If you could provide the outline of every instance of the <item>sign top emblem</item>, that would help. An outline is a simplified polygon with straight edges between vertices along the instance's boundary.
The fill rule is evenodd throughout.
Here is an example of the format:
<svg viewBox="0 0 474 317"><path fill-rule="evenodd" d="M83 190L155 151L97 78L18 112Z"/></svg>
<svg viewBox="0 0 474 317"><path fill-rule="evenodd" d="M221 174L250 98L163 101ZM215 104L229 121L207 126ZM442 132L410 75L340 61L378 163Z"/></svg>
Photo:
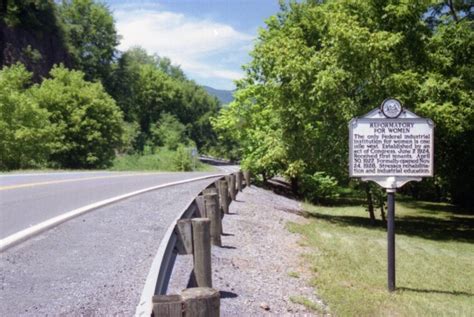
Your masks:
<svg viewBox="0 0 474 317"><path fill-rule="evenodd" d="M403 108L400 101L396 99L390 98L385 100L384 100L380 107L382 112L387 118L392 118L390 119L397 118L402 112Z"/></svg>

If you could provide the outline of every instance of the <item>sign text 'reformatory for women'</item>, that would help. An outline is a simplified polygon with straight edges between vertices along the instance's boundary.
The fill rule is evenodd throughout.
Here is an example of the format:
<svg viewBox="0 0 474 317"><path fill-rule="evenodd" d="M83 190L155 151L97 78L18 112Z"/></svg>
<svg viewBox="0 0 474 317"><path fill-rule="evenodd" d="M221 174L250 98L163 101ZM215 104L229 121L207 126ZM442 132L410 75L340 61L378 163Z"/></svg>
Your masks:
<svg viewBox="0 0 474 317"><path fill-rule="evenodd" d="M432 176L433 172L433 125L430 120L422 118L415 118L383 119L366 117L353 119L350 124L350 173L352 177L379 176L413 176L417 177Z"/></svg>

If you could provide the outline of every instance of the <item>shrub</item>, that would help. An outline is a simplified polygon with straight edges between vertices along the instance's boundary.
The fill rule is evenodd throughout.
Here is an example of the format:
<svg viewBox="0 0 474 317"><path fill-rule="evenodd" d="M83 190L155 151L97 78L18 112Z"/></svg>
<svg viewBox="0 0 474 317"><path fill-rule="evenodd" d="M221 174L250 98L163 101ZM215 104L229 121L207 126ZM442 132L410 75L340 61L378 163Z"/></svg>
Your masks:
<svg viewBox="0 0 474 317"><path fill-rule="evenodd" d="M174 156L173 162L175 166L176 170L183 171L191 171L193 167L193 161L190 152L185 146L180 144L178 147Z"/></svg>
<svg viewBox="0 0 474 317"><path fill-rule="evenodd" d="M84 74L79 71L70 71L61 66L52 69L50 73L51 78L45 80L31 89L31 93L41 108L48 110L51 114L50 121L57 130L58 134L51 153L52 164L66 168L101 168L109 165L115 156L115 150L122 142L122 127L123 123L121 111L116 105L114 100L107 94L100 83L92 83L84 80Z"/></svg>
<svg viewBox="0 0 474 317"><path fill-rule="evenodd" d="M160 118L160 119L156 125L152 126L150 130L152 137L153 142L155 145L164 146L171 150L177 150L180 144L187 144L191 141L186 137L186 128L174 115L167 113L163 113Z"/></svg>
<svg viewBox="0 0 474 317"><path fill-rule="evenodd" d="M48 111L39 107L37 103L27 92L26 88L30 80L31 75L22 64L17 64L10 67L4 67L0 72L0 169L5 170L32 167L40 165L46 161L50 151L50 147L54 134L54 127L51 126L48 119L49 115Z"/></svg>
<svg viewBox="0 0 474 317"><path fill-rule="evenodd" d="M339 197L338 184L335 178L326 174L325 172L317 172L312 175L304 174L301 179L301 191L304 197L316 203L323 203L328 201Z"/></svg>

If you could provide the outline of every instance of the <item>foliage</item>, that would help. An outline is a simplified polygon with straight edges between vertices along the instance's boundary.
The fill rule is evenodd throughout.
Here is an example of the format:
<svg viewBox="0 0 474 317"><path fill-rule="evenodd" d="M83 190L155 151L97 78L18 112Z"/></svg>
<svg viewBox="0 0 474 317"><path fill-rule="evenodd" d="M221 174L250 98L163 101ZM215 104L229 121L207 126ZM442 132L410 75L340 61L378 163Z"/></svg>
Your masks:
<svg viewBox="0 0 474 317"><path fill-rule="evenodd" d="M58 6L59 16L64 26L70 52L74 59L76 67L84 72L86 80L100 80L105 81L109 76L111 64L116 52L116 47L119 43L119 38L115 28L113 16L105 4L92 0L63 0Z"/></svg>
<svg viewBox="0 0 474 317"><path fill-rule="evenodd" d="M34 29L41 29L47 32L53 32L57 30L56 15L56 9L53 1L47 0L10 0L6 1L2 1L0 5L0 20L10 27L22 26L23 28Z"/></svg>
<svg viewBox="0 0 474 317"><path fill-rule="evenodd" d="M29 95L27 89L31 75L22 64L17 64L10 67L4 67L0 72L0 170L17 169L21 168L36 167L44 164L48 157L51 142L54 136L55 130L50 124L48 119L49 115L48 111L39 107L37 102Z"/></svg>
<svg viewBox="0 0 474 317"><path fill-rule="evenodd" d="M151 131L152 139L154 144L160 146L164 146L171 150L176 150L180 144L188 145L190 142L186 135L186 128L175 116L168 113L163 113L160 119L156 125L152 126Z"/></svg>
<svg viewBox="0 0 474 317"><path fill-rule="evenodd" d="M118 104L125 114L125 119L130 122L135 121L139 123L141 132L137 144L137 150L142 151L146 143L154 138L151 130L154 124L159 120L163 113L168 113L175 116L186 128L189 136L196 144L200 148L208 147L215 143L216 138L210 124L210 117L217 114L218 106L218 101L209 95L205 90L186 78L180 68L172 65L169 59L157 56L150 56L142 48L136 47L123 53L114 66L110 81L107 85L107 90L117 100Z"/></svg>
<svg viewBox="0 0 474 317"><path fill-rule="evenodd" d="M125 153L127 154L131 154L133 153L135 148L135 144L139 135L139 127L138 123L134 122L124 122L122 126L123 130L122 138L120 148L118 149L121 154Z"/></svg>
<svg viewBox="0 0 474 317"><path fill-rule="evenodd" d="M19 60L34 71L34 82L40 82L46 78L40 85L28 90L27 95L16 98L4 87L2 92L8 99L9 107L18 108L18 116L22 110L13 104L21 103L31 108L32 115L38 115L37 129L43 126L46 118L53 137L46 137L38 130L37 136L43 135L44 142L36 142L39 148L14 167L35 165L46 160L54 166L89 168L105 167L110 163L115 151L119 153L153 152L156 146L153 142L177 149L178 144L195 145L202 151L209 150L216 145L216 133L211 129L210 118L218 114L219 102L193 81L187 79L180 67L173 65L169 58L149 54L143 49L136 47L118 55L116 49L119 39L111 12L105 4L96 0L23 0L2 1L0 8L1 24L9 28L17 28L21 36L7 45L20 55L17 59L5 49L1 63ZM51 70L50 79L46 75L58 60L82 72L68 72L62 67ZM169 114L173 119L160 128L155 124ZM110 97L105 93L101 85L89 82L102 82ZM60 43L62 51L55 51ZM0 41L2 51L6 44ZM40 151L42 143L47 145ZM5 134L5 139L13 130ZM115 102L123 112L116 108ZM28 121L26 114L21 114ZM121 119L122 114L126 124Z"/></svg>
<svg viewBox="0 0 474 317"><path fill-rule="evenodd" d="M51 78L45 80L39 85L34 86L31 90L32 97L38 102L40 107L50 112L50 121L57 131L57 136L55 140L50 158L52 162L58 166L68 168L95 168L108 166L115 155L114 150L120 145L122 134L122 115L114 101L104 90L101 84L84 81L84 74L79 71L70 71L61 66L51 69Z"/></svg>
<svg viewBox="0 0 474 317"><path fill-rule="evenodd" d="M181 171L191 171L193 168L193 160L189 149L184 146L184 145L180 144L177 148L174 157L173 162L176 170Z"/></svg>
<svg viewBox="0 0 474 317"><path fill-rule="evenodd" d="M303 195L311 201L315 203L326 202L333 199L339 197L338 188L338 184L335 178L327 175L323 172L316 172L312 175L308 175L304 174L301 180L301 191Z"/></svg>
<svg viewBox="0 0 474 317"><path fill-rule="evenodd" d="M176 151L172 151L166 148L156 148L154 154L143 155L139 154L124 155L120 155L115 158L110 169L120 171L164 171L181 171L183 164L179 163L178 154ZM184 165L190 166L192 170L201 171L213 171L213 167L202 163L198 161L190 162L193 164L185 163ZM189 160L189 151L183 155L183 161Z"/></svg>
<svg viewBox="0 0 474 317"><path fill-rule="evenodd" d="M361 115L376 107L388 96L402 100L406 106L423 115L432 117L437 125L436 136L436 173L441 180L437 184L445 184L446 198L453 197L455 202L466 203L472 190L473 166L471 157L474 125L472 52L474 43L473 22L469 13L471 9L458 10L458 19L452 18L447 1L438 13L439 2L407 2L347 0L291 2L282 5L281 12L266 21L267 28L260 30L259 38L251 54L253 60L245 67L246 77L238 83L236 98L213 123L221 139L240 143L244 163L262 175L284 174L296 185L302 176L321 171L336 178L342 184L347 183L348 135L347 122L353 117ZM462 2L454 1L454 7Z"/></svg>

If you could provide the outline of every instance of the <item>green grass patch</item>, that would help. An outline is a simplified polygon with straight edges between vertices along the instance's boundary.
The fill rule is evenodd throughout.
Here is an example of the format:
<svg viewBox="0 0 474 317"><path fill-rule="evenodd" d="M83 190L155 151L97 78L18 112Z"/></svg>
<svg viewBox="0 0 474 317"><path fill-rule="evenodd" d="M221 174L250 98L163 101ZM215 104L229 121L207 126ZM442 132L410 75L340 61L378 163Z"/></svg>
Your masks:
<svg viewBox="0 0 474 317"><path fill-rule="evenodd" d="M324 309L309 299L303 296L290 296L289 298L291 302L302 305L313 311L320 313L324 313Z"/></svg>
<svg viewBox="0 0 474 317"><path fill-rule="evenodd" d="M289 276L293 278L299 278L300 276L300 274L299 273L294 271L291 271L287 273L288 275Z"/></svg>
<svg viewBox="0 0 474 317"><path fill-rule="evenodd" d="M308 224L289 224L290 231L301 233L309 251L305 257L313 272L312 284L317 288L319 294L328 305L330 313L340 316L474 316L474 217L471 213L461 212L451 205L406 200L396 203L396 269L397 291L389 295L387 289L386 230L382 223L372 227L363 206L324 207L305 204L305 210L313 220Z"/></svg>
<svg viewBox="0 0 474 317"><path fill-rule="evenodd" d="M176 151L172 151L162 148L163 149L156 150L154 154L138 155L140 154L127 155L119 156L114 159L112 166L109 170L120 171L216 171L213 166L202 163L196 159L190 159L186 164L182 164L183 158L178 155ZM187 166L187 168L183 168L183 166Z"/></svg>

